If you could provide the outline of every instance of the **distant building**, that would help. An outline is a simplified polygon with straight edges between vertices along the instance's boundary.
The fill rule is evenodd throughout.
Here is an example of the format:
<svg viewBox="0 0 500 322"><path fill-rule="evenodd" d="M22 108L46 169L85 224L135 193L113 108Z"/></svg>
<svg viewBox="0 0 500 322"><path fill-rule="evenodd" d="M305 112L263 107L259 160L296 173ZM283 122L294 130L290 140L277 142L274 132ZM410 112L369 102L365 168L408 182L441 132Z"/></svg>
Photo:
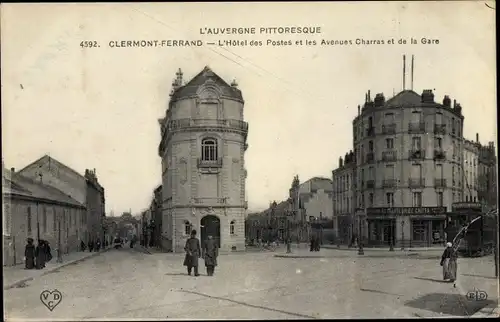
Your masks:
<svg viewBox="0 0 500 322"><path fill-rule="evenodd" d="M162 235L163 244L174 252L184 252L184 247L192 229L196 229L202 241L210 234L220 243L221 251L245 250L244 222L247 205L245 198L245 188L246 174L244 157L247 146L248 123L244 122L244 102L242 93L237 87L236 81L229 84L207 67L185 84L180 69L174 82L170 100L165 117L160 120L161 138L158 152L162 160L162 198L163 202Z"/></svg>
<svg viewBox="0 0 500 322"><path fill-rule="evenodd" d="M159 249L167 250L168 246L169 245L165 245L165 242L162 237L163 216L162 211L162 185L160 185L153 191L153 199L151 204L151 208L153 223L153 234L154 246L161 248Z"/></svg>
<svg viewBox="0 0 500 322"><path fill-rule="evenodd" d="M354 238L359 237L359 220L357 220L355 216L356 202L356 162L354 153L351 151L345 155L344 159L340 158L339 161L339 167L332 171L333 195L332 201L333 205L334 230L337 240L340 244L348 245L352 244Z"/></svg>
<svg viewBox="0 0 500 322"><path fill-rule="evenodd" d="M497 185L498 175L498 164L494 142L489 142L488 145L482 145L479 147L478 166L477 176L478 180L477 182L478 188L477 190L478 194L478 201L484 205L486 211L498 208L498 189Z"/></svg>
<svg viewBox="0 0 500 322"><path fill-rule="evenodd" d="M463 164L463 168L464 196L464 202L478 202L478 186L479 152L481 146L479 142L479 138L477 133L476 137L476 141L464 139L464 147L463 152L464 152L462 164Z"/></svg>
<svg viewBox="0 0 500 322"><path fill-rule="evenodd" d="M13 169L9 170L3 169L2 177L3 217L3 255L4 265L13 265L23 263L24 249L28 238L33 238L36 245L39 239L48 241L55 254L56 249L60 248L63 254L78 251L80 239L86 235L87 229L84 220L86 212L85 206L65 193L45 183L42 176L35 180L16 173Z"/></svg>
<svg viewBox="0 0 500 322"><path fill-rule="evenodd" d="M95 170L85 170L85 175L83 176L69 167L49 156L45 155L19 171L20 174L33 180L43 180L44 184L55 188L66 193L81 204L85 205L87 211L83 219L87 226L86 235L80 237L86 242L91 239L104 238L103 223L103 219L105 216L105 192L103 187L99 184Z"/></svg>

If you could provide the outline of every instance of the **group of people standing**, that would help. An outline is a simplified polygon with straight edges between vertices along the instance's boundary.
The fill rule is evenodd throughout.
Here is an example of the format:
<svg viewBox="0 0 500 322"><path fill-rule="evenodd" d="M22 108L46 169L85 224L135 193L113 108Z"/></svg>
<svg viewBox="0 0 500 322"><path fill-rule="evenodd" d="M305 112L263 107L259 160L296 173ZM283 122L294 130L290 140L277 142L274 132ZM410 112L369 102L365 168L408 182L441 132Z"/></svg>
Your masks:
<svg viewBox="0 0 500 322"><path fill-rule="evenodd" d="M213 276L215 269L217 265L218 249L218 245L216 240L214 240L212 236L208 236L206 242L205 240L202 247L198 238L196 238L197 231L192 229L191 233L190 238L186 241L185 248L186 253L183 265L187 267L188 276L189 274L190 276L194 268L194 276L200 276L198 269L199 263L198 259L203 257L205 262L206 270L208 276Z"/></svg>
<svg viewBox="0 0 500 322"><path fill-rule="evenodd" d="M39 240L37 246L34 245L34 241L31 237L27 239L27 244L25 247L25 269L42 269L46 267L46 263L52 259L51 248L49 242L45 240Z"/></svg>
<svg viewBox="0 0 500 322"><path fill-rule="evenodd" d="M82 252L86 250L87 246L89 250L89 252L95 251L93 250L98 251L101 249L102 245L100 239L98 238L95 242L92 240L89 241L87 245L85 243L82 239L80 243L80 248ZM108 242L106 240L104 243L104 247L106 247L108 246Z"/></svg>

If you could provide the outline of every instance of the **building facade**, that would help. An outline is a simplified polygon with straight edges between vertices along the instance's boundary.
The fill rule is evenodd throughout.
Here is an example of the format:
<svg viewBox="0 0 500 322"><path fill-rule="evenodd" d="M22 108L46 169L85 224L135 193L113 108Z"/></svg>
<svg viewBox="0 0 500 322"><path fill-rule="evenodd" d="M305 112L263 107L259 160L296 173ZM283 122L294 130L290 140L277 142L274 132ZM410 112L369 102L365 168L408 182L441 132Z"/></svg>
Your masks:
<svg viewBox="0 0 500 322"><path fill-rule="evenodd" d="M463 171L464 193L464 201L469 202L478 202L478 182L479 160L479 150L481 146L479 142L478 133L476 136L476 141L464 139Z"/></svg>
<svg viewBox="0 0 500 322"><path fill-rule="evenodd" d="M161 131L161 141L159 147L159 154L162 159L162 187L163 217L162 234L170 251L182 252L191 230L196 228L202 240L211 234L219 243L222 251L237 251L245 249L244 222L246 209L245 190L246 173L244 157L247 146L248 125L244 120L244 102L242 94L235 82L230 85L206 66L202 71L187 83L183 83L183 76L180 69L174 82L171 97L165 117L159 120Z"/></svg>
<svg viewBox="0 0 500 322"><path fill-rule="evenodd" d="M85 170L85 175L82 175L69 167L49 156L45 155L39 159L19 171L22 176L30 178L33 180L42 180L44 184L65 192L69 197L86 206L86 212L83 217L83 219L87 227L85 236L80 236L86 243L91 239L104 238L103 227L103 217L105 217L105 193L104 189L99 183L96 175L95 170Z"/></svg>
<svg viewBox="0 0 500 322"><path fill-rule="evenodd" d="M339 158L339 164L338 168L332 171L333 198L332 199L333 206L334 230L338 243L346 245L351 245L356 237L359 235L359 220L356 219L356 196L355 192L356 172L356 162L354 153L351 151L344 156L344 158Z"/></svg>
<svg viewBox="0 0 500 322"><path fill-rule="evenodd" d="M498 171L497 160L495 149L494 142L489 142L488 145L482 145L479 147L478 164L478 201L482 204L486 211L497 208L498 204L497 171Z"/></svg>
<svg viewBox="0 0 500 322"><path fill-rule="evenodd" d="M463 120L462 107L446 95L441 103L436 102L432 90L426 90L420 95L411 90L404 90L387 101L381 92L371 99L370 91L366 94L364 106L358 106L358 115L353 122L354 153L356 162L356 201L356 212L361 219L360 228L363 240L372 245L387 245L391 244L404 247L442 245L445 240L444 234L446 211L451 211L452 203L463 198Z"/></svg>
<svg viewBox="0 0 500 322"><path fill-rule="evenodd" d="M80 238L86 235L87 226L85 225L84 218L86 211L85 206L63 192L45 184L42 179L36 180L26 177L14 171L4 169L2 186L3 208L3 255L4 265L14 265L23 263L25 245L28 238L33 238L36 244L38 240L48 240L55 254L58 248L65 254L78 251Z"/></svg>

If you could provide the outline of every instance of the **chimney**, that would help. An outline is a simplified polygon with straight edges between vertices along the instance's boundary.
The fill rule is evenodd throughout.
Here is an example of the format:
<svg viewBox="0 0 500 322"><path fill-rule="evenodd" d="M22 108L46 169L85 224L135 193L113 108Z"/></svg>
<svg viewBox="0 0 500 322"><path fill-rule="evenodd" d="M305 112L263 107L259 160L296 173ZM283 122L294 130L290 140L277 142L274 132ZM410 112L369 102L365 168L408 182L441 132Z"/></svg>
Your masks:
<svg viewBox="0 0 500 322"><path fill-rule="evenodd" d="M480 134L476 133L476 143L479 143L479 135Z"/></svg>
<svg viewBox="0 0 500 322"><path fill-rule="evenodd" d="M358 105L358 117L360 114L360 105Z"/></svg>
<svg viewBox="0 0 500 322"><path fill-rule="evenodd" d="M177 84L178 86L182 86L183 78L183 73L181 69L182 68L179 68L177 74L176 72L177 79L176 77Z"/></svg>
<svg viewBox="0 0 500 322"><path fill-rule="evenodd" d="M339 159L339 167L340 169L343 165L343 160L341 156Z"/></svg>
<svg viewBox="0 0 500 322"><path fill-rule="evenodd" d="M406 88L405 87L406 83L405 85L406 77L406 55L403 55L403 92Z"/></svg>
<svg viewBox="0 0 500 322"><path fill-rule="evenodd" d="M372 101L371 100L371 97L370 90L368 90L368 102Z"/></svg>
<svg viewBox="0 0 500 322"><path fill-rule="evenodd" d="M443 106L447 107L451 107L451 101L448 95L445 95L443 101Z"/></svg>
<svg viewBox="0 0 500 322"><path fill-rule="evenodd" d="M11 172L15 173L15 168L13 166L11 169Z"/></svg>
<svg viewBox="0 0 500 322"><path fill-rule="evenodd" d="M454 99L453 102L453 108L457 107L456 106L456 99Z"/></svg>

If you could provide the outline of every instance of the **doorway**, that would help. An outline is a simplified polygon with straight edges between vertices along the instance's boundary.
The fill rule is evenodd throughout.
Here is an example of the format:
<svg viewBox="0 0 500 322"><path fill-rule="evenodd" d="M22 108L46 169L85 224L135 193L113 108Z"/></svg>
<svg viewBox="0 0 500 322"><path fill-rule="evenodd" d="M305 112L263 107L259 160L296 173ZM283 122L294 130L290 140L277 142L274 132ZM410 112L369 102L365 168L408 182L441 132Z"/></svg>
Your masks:
<svg viewBox="0 0 500 322"><path fill-rule="evenodd" d="M201 241L202 243L206 240L209 235L213 237L214 241L215 239L219 248L220 248L221 245L220 240L220 220L217 216L213 215L207 215L202 218L200 222L200 226L201 230L200 235Z"/></svg>

